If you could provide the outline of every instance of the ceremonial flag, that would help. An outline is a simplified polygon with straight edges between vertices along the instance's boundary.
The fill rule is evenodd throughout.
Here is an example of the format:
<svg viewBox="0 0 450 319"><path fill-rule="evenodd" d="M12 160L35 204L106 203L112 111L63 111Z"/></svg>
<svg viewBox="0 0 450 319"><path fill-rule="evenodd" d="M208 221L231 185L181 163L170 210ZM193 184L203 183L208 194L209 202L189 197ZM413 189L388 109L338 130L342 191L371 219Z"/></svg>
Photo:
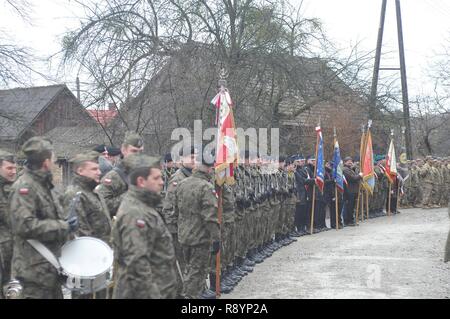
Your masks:
<svg viewBox="0 0 450 319"><path fill-rule="evenodd" d="M392 184L396 181L397 173L395 147L393 142L393 138L391 140L387 156L386 157L386 163L385 172L388 179L391 184Z"/></svg>
<svg viewBox="0 0 450 319"><path fill-rule="evenodd" d="M375 185L375 180L373 162L373 152L371 134L369 129L366 134L363 152L363 162L361 165L363 176L363 182L362 184L365 189L370 192L371 196L373 194L373 190Z"/></svg>
<svg viewBox="0 0 450 319"><path fill-rule="evenodd" d="M333 161L333 168L332 176L334 180L339 191L342 193L344 192L344 183L343 166L343 162L341 158L339 146L337 139L336 138L334 146Z"/></svg>
<svg viewBox="0 0 450 319"><path fill-rule="evenodd" d="M237 137L236 133L232 106L233 104L227 88L222 87L219 92L210 103L215 105L218 111L218 115L217 124L218 128L216 149L215 168L215 182L220 186L224 184L234 184L234 168L237 164L238 160L238 154Z"/></svg>
<svg viewBox="0 0 450 319"><path fill-rule="evenodd" d="M315 130L316 130L317 134L317 151L316 166L316 170L315 174L316 174L315 180L316 184L321 192L323 192L324 184L324 168L323 147L323 139L321 129L319 125Z"/></svg>

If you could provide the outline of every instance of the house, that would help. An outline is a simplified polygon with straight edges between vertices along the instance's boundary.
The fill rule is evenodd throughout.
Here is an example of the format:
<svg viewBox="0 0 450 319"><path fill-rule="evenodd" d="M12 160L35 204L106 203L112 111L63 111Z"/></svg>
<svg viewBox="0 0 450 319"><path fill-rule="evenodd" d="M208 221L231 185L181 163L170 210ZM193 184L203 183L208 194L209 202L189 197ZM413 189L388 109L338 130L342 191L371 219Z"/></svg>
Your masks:
<svg viewBox="0 0 450 319"><path fill-rule="evenodd" d="M25 88L18 88L6 90L0 90L0 146L14 152L18 151L23 143L32 136L42 136L56 127L78 127L95 126L96 122L92 119L69 89L64 85L56 85Z"/></svg>
<svg viewBox="0 0 450 319"><path fill-rule="evenodd" d="M278 55L268 56L243 53L237 65L228 66L227 86L234 103L235 125L244 129L251 128L280 128L280 153L291 154L301 152L305 155L313 154L316 137L314 129L320 119L324 134L326 152L331 153L333 138L333 127L336 127L343 155L356 155L359 151L360 128L362 123L367 123L368 103L341 80L335 71L331 69L325 61L320 59ZM119 122L126 122L127 128L135 130L142 134L146 141L146 149L153 153L164 154L177 141L172 140L172 132L177 128L186 128L192 131L194 120L201 119L204 128L215 126L215 108L209 103L217 91L217 86L220 69L227 64L210 48L196 44L182 49L180 53L170 58L139 94L122 109L120 118L111 129L121 130Z"/></svg>
<svg viewBox="0 0 450 319"><path fill-rule="evenodd" d="M21 146L25 141L33 136L44 136L53 141L58 162L58 168L53 172L56 184L67 185L70 179L71 170L68 160L77 153L92 148L97 144L103 143L105 135L101 128L83 107L66 85L58 85L24 88L18 88L7 90L0 90L0 147L20 155L19 151Z"/></svg>

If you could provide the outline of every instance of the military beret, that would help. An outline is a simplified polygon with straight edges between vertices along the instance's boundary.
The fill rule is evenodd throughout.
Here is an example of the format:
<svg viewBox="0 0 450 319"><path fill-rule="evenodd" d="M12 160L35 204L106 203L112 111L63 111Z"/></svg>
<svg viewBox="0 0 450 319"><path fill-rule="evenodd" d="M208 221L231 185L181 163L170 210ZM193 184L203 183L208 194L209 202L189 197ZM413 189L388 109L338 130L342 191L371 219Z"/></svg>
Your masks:
<svg viewBox="0 0 450 319"><path fill-rule="evenodd" d="M164 158L164 162L172 162L173 160L171 154L172 153L169 153L165 154Z"/></svg>
<svg viewBox="0 0 450 319"><path fill-rule="evenodd" d="M311 155L307 156L306 160L315 160L315 156L314 155Z"/></svg>
<svg viewBox="0 0 450 319"><path fill-rule="evenodd" d="M102 153L107 152L107 148L106 145L102 144L99 145L93 148L93 151L95 151L99 153Z"/></svg>
<svg viewBox="0 0 450 319"><path fill-rule="evenodd" d="M89 161L94 162L98 162L99 153L95 151L90 151L82 153L76 155L68 161L74 165L80 165L81 163Z"/></svg>
<svg viewBox="0 0 450 319"><path fill-rule="evenodd" d="M29 158L37 155L41 155L45 152L52 152L53 150L53 146L51 141L43 137L36 136L31 138L24 143L22 147L22 151L27 158Z"/></svg>
<svg viewBox="0 0 450 319"><path fill-rule="evenodd" d="M285 162L287 160L286 156L281 155L280 157L279 155L278 161L281 162Z"/></svg>
<svg viewBox="0 0 450 319"><path fill-rule="evenodd" d="M122 163L128 171L134 170L140 168L160 168L160 158L148 156L149 155L139 154L133 154L131 155L126 157L122 162Z"/></svg>
<svg viewBox="0 0 450 319"><path fill-rule="evenodd" d="M350 160L354 161L352 160L354 159L350 156L346 156L348 157L345 157L343 161L346 162Z"/></svg>
<svg viewBox="0 0 450 319"><path fill-rule="evenodd" d="M113 156L117 156L121 155L121 151L120 148L113 146L107 146L106 148L108 155Z"/></svg>
<svg viewBox="0 0 450 319"><path fill-rule="evenodd" d="M14 163L15 161L15 156L13 154L6 151L0 150L0 160L8 161L9 162Z"/></svg>
<svg viewBox="0 0 450 319"><path fill-rule="evenodd" d="M140 148L144 146L144 142L141 136L138 134L134 132L128 131L127 133L126 131L125 137L123 143L123 145L129 145Z"/></svg>

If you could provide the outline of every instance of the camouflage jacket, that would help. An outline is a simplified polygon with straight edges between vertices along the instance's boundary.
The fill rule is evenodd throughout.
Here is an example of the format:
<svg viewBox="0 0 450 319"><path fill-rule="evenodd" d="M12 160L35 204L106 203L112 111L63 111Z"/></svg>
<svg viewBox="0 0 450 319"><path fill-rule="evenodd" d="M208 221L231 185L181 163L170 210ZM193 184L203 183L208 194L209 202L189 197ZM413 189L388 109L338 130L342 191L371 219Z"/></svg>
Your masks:
<svg viewBox="0 0 450 319"><path fill-rule="evenodd" d="M11 241L12 239L10 228L8 209L9 211L9 204L8 199L12 183L8 181L1 176L0 177L0 243Z"/></svg>
<svg viewBox="0 0 450 319"><path fill-rule="evenodd" d="M111 219L104 199L94 190L97 185L96 182L91 179L75 174L71 184L67 189L63 197L64 208L67 213L73 198L75 198L77 192L81 192L80 200L74 208L79 219L79 228L77 231L77 236L89 236L101 239L107 243L110 241L111 225Z"/></svg>
<svg viewBox="0 0 450 319"><path fill-rule="evenodd" d="M172 237L163 220L155 208L161 200L159 195L131 185L118 210L112 233L112 242L116 264L118 265L116 283L113 296L118 299L128 298L133 299L144 299L175 298L177 289L176 282L175 254L173 246Z"/></svg>
<svg viewBox="0 0 450 319"><path fill-rule="evenodd" d="M223 206L222 221L224 223L234 223L235 221L235 216L238 220L242 220L242 216L236 216L235 203L235 196L234 191L235 185L228 185L224 184L222 187L222 200L223 198L222 205Z"/></svg>
<svg viewBox="0 0 450 319"><path fill-rule="evenodd" d="M168 185L167 191L164 198L163 202L162 215L166 223L168 228L171 233L177 233L177 227L178 229L177 222L178 216L175 215L174 207L175 201L175 192L179 183L183 180L192 175L192 172L188 169L184 167L178 169L170 179Z"/></svg>
<svg viewBox="0 0 450 319"><path fill-rule="evenodd" d="M57 285L58 277L57 270L26 241L29 239L34 239L39 241L47 247L56 256L60 256L60 249L68 237L69 230L69 226L67 222L63 220L64 216L60 205L52 191L53 187L51 180L51 174L40 171L33 171L26 169L24 172L12 186L10 198L10 218L12 231L14 238L14 254L12 267L17 279L36 283L36 284L53 289Z"/></svg>
<svg viewBox="0 0 450 319"><path fill-rule="evenodd" d="M128 179L127 174L123 166L119 165L112 170L107 173L101 180L101 184L98 188L98 193L103 196L108 208L111 217L115 216L124 195L128 188Z"/></svg>
<svg viewBox="0 0 450 319"><path fill-rule="evenodd" d="M220 230L218 222L218 203L215 188L210 181L210 176L204 172L198 171L194 171L192 175L179 183L175 193L175 213L178 218L178 239L181 244L185 245L194 246L203 244L207 244L220 239Z"/></svg>

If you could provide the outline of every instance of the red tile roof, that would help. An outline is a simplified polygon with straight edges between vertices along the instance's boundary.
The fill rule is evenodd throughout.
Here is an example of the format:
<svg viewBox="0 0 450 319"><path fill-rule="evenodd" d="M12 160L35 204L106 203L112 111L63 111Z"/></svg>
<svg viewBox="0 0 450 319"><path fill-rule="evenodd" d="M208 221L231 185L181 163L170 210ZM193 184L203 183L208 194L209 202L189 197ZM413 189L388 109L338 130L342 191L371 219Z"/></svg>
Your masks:
<svg viewBox="0 0 450 319"><path fill-rule="evenodd" d="M119 113L115 110L87 110L90 115L100 124L104 126L108 125L116 116Z"/></svg>

